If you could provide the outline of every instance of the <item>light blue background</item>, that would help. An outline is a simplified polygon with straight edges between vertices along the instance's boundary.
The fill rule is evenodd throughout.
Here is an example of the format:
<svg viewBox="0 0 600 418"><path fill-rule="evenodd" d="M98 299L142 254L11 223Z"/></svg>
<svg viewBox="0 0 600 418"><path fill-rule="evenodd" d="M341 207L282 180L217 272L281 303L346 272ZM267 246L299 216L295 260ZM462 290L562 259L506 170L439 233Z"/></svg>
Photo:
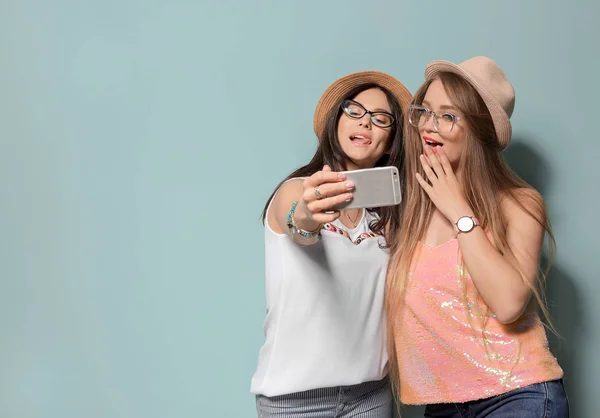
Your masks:
<svg viewBox="0 0 600 418"><path fill-rule="evenodd" d="M281 1L3 0L0 4L0 416L5 418L254 417L254 402L248 388L263 337L264 279L261 209L276 183L311 156L317 144L311 128L314 107L324 89L336 78L357 70L378 69L395 75L414 91L423 79L424 65L436 58L458 62L479 54L495 58L514 84L517 94L513 143L506 154L513 167L543 192L549 206L559 250L548 293L562 341L553 343L564 368L574 417L596 417L600 408L597 379L600 374L599 298L600 281L597 208L599 203L598 132L600 6L592 0L567 1Z"/></svg>

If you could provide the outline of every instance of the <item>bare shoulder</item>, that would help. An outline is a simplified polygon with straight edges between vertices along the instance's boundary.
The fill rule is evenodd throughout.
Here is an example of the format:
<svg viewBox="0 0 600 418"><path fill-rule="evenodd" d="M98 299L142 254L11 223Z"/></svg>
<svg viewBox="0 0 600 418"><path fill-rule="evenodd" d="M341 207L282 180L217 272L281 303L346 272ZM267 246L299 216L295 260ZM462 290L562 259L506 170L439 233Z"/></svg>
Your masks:
<svg viewBox="0 0 600 418"><path fill-rule="evenodd" d="M294 178L287 181L281 185L276 194L273 204L281 204L279 203L287 204L299 199L298 198L302 195L304 179L302 178Z"/></svg>
<svg viewBox="0 0 600 418"><path fill-rule="evenodd" d="M538 222L545 222L546 211L544 199L538 191L530 187L524 187L520 188L515 188L501 193L501 207L503 215L509 224L516 220L521 220L525 218L532 218Z"/></svg>

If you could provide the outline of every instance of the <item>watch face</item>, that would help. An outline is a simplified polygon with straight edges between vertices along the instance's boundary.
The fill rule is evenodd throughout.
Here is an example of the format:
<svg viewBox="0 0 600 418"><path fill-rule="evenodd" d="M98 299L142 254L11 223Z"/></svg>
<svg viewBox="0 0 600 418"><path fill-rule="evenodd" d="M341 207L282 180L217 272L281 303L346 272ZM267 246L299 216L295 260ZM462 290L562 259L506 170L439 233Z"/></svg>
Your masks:
<svg viewBox="0 0 600 418"><path fill-rule="evenodd" d="M474 223L472 219L469 217L462 217L458 220L457 224L457 228L462 232L469 232L474 227Z"/></svg>

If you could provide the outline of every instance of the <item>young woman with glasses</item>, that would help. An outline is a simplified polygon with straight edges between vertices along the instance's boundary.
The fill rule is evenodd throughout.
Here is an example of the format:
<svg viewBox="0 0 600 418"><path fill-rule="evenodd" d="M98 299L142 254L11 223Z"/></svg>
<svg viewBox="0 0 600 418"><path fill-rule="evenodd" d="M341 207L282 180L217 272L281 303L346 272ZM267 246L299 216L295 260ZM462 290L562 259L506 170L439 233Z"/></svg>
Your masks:
<svg viewBox="0 0 600 418"><path fill-rule="evenodd" d="M321 97L315 112L314 129L319 141L316 152L309 163L296 170L277 186L264 208L266 272L266 299L265 342L259 354L258 366L252 380L251 392L255 395L259 417L339 417L392 418L392 397L387 377L388 365L383 302L388 254L385 248L385 230L399 223L398 208L384 208L376 210L332 210L336 205L352 199L353 184L338 172L387 165L402 168L403 149L402 122L412 95L396 78L380 72L361 72L348 75L334 82Z"/></svg>
<svg viewBox="0 0 600 418"><path fill-rule="evenodd" d="M514 90L503 71L488 57L475 57L458 65L444 61L434 61L427 66L425 82L416 93L408 113L409 124L405 138L406 194L401 226L389 243L392 253L386 287L386 309L392 382L398 387L402 403L426 405L426 417L527 417L568 417L568 404L562 380L563 371L549 349L545 329L537 310L547 313L542 294L543 275L538 274L540 256L545 233L549 235L552 250L554 241L541 195L513 173L504 162L501 153L511 139L510 117L514 107Z"/></svg>

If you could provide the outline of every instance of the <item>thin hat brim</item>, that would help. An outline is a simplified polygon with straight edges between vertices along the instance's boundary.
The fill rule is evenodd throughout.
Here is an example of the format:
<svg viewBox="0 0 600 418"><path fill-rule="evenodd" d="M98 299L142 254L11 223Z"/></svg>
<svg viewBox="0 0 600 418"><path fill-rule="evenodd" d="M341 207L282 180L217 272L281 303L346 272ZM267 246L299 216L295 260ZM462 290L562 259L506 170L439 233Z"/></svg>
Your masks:
<svg viewBox="0 0 600 418"><path fill-rule="evenodd" d="M333 109L338 106L351 90L360 85L372 83L380 86L390 91L397 99L403 112L406 113L408 104L412 101L412 95L408 89L394 77L382 72L376 71L363 71L350 74L340 78L328 87L321 97L315 109L314 122L314 131L320 141L324 136L326 128L327 119Z"/></svg>
<svg viewBox="0 0 600 418"><path fill-rule="evenodd" d="M468 83L472 85L482 98L488 109L491 115L498 140L502 149L506 148L510 141L512 133L512 126L509 117L504 109L496 99L471 76L471 75L458 65L448 61L438 60L428 64L425 71L426 80L430 80L437 77L441 73L446 72L453 73L460 76L465 79Z"/></svg>

